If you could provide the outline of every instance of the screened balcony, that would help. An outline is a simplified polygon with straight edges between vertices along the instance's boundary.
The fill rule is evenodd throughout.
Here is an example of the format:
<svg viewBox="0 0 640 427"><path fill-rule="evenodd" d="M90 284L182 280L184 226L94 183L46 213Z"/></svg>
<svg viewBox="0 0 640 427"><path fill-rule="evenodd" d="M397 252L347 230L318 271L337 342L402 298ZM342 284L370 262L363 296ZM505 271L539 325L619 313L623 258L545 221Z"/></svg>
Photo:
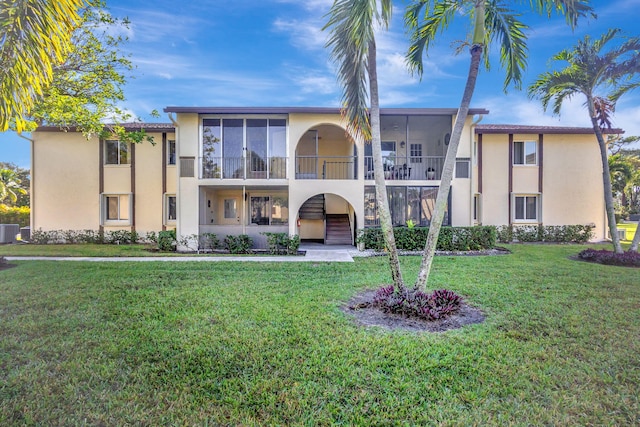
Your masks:
<svg viewBox="0 0 640 427"><path fill-rule="evenodd" d="M440 180L441 178L444 161L444 156L399 157L393 156L383 156L383 164L385 179L390 180ZM370 180L374 179L373 156L366 156L364 160L365 166L365 179Z"/></svg>

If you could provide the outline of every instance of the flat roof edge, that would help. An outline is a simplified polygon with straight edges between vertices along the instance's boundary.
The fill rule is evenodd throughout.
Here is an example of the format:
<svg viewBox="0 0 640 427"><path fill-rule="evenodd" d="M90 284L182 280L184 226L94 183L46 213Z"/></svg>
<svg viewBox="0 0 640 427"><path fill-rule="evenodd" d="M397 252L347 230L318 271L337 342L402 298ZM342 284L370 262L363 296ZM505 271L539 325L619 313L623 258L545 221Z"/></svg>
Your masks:
<svg viewBox="0 0 640 427"><path fill-rule="evenodd" d="M335 107L191 107L169 106L162 110L167 113L186 113L209 114L314 114L340 114L342 109ZM381 108L381 114L390 115L455 115L459 109L455 108ZM483 108L473 108L469 110L469 115L488 114L489 111Z"/></svg>

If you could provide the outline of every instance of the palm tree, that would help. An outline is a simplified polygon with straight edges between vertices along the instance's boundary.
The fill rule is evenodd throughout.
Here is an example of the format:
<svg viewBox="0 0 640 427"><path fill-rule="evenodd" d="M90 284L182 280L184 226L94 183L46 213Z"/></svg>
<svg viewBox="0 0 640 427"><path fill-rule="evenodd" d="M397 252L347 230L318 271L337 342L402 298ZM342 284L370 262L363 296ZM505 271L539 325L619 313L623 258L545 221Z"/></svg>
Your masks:
<svg viewBox="0 0 640 427"><path fill-rule="evenodd" d="M527 51L526 41L527 37L524 31L529 27L517 19L519 14L515 12L512 3L504 0L413 0L406 10L405 22L411 34L411 44L406 58L411 70L419 75L423 74L423 52L427 51L438 35L446 29L454 18L460 15L466 15L472 19L472 37L469 44L471 58L466 84L456 118L445 160L439 189L421 264L416 283L416 288L425 288L429 276L439 234L442 224L452 180L456 154L475 88L481 59L488 66L488 47L491 42L499 42L500 48L501 65L506 69L505 89L512 84L517 88L521 87L522 73L526 65ZM550 15L554 11L564 15L567 21L572 27L576 25L577 19L591 11L588 0L530 0L533 11Z"/></svg>
<svg viewBox="0 0 640 427"><path fill-rule="evenodd" d="M640 38L636 37L625 40L618 46L605 51L607 44L616 39L621 30L611 29L598 39L593 41L587 35L571 50L562 50L551 59L569 64L562 70L543 73L529 89L530 96L540 98L545 111L551 101L553 105L553 113L559 115L563 101L576 95L583 95L586 99L586 105L600 150L603 172L604 196L609 229L615 253L623 252L617 233L614 209L611 178L609 168L607 147L603 135L603 127L609 126L600 119L606 113L602 110L613 111L617 100L624 94L640 85L640 80L636 79L640 69ZM600 93L606 93L609 103L605 108L598 100L604 98Z"/></svg>
<svg viewBox="0 0 640 427"><path fill-rule="evenodd" d="M0 169L0 202L3 202L8 199L12 203L16 203L19 194L27 194L26 190L20 186L21 181L15 171L8 169Z"/></svg>
<svg viewBox="0 0 640 427"><path fill-rule="evenodd" d="M79 9L85 4L85 0L0 0L0 131L6 131L13 119L18 132L22 131L25 124L24 116L33 106L36 98L40 96L52 80L54 66L62 62L70 50L73 30L80 21Z"/></svg>
<svg viewBox="0 0 640 427"><path fill-rule="evenodd" d="M387 197L382 158L380 126L380 114L376 60L375 26L379 25L387 29L391 17L392 9L392 0L335 0L329 14L329 19L324 29L330 29L330 37L326 45L332 49L332 58L338 66L338 78L344 88L343 97L343 113L347 120L349 132L357 139L371 140L372 147L374 174L378 212L388 254L392 278L396 292L404 291L404 287L393 230ZM367 108L367 97L370 101L370 112Z"/></svg>

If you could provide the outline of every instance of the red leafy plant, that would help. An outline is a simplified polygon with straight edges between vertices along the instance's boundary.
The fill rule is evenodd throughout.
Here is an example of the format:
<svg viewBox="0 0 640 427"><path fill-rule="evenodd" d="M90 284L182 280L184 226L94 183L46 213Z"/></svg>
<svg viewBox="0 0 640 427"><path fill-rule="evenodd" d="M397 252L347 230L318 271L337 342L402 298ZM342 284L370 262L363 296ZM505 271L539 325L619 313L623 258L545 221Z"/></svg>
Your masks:
<svg viewBox="0 0 640 427"><path fill-rule="evenodd" d="M620 254L604 249L603 250L587 249L580 252L577 256L581 259L591 262L608 265L635 267L640 267L640 253L628 251Z"/></svg>
<svg viewBox="0 0 640 427"><path fill-rule="evenodd" d="M431 321L445 318L453 314L459 310L463 301L461 296L452 291L445 289L436 290L430 293L426 293L417 289L406 290L402 292L395 292L392 284L378 289L374 297L372 305L386 312L401 314L408 317L415 317Z"/></svg>

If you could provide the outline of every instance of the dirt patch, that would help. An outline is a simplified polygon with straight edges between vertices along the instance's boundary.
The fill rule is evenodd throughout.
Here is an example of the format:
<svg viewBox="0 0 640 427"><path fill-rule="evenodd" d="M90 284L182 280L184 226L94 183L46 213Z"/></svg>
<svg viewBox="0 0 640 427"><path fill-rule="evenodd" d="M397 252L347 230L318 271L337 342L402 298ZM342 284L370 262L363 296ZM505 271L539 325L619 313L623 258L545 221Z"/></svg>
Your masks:
<svg viewBox="0 0 640 427"><path fill-rule="evenodd" d="M10 264L2 257L0 257L0 271L10 268L15 267L17 266L14 264Z"/></svg>
<svg viewBox="0 0 640 427"><path fill-rule="evenodd" d="M370 305L377 290L366 290L353 297L348 303L341 307L342 311L353 318L359 324L367 327L376 326L391 330L403 330L415 332L442 332L453 329L457 329L467 325L480 323L484 321L485 317L480 310L465 303L463 303L459 311L445 319L440 319L431 321L415 318L408 318L404 316L396 314L383 312L377 308Z"/></svg>

